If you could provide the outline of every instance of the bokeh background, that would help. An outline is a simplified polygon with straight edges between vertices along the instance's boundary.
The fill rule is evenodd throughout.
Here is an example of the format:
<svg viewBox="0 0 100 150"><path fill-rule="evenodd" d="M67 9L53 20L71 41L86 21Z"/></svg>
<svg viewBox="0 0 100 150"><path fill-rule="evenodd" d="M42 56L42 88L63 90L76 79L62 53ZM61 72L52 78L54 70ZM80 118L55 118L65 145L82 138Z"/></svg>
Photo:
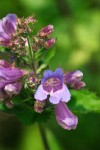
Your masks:
<svg viewBox="0 0 100 150"><path fill-rule="evenodd" d="M0 18L4 17L7 13L14 13L20 17L24 16L26 17L34 13L38 19L37 27L36 28L45 26L49 24L53 24L55 29L53 36L57 38L57 41L54 50L54 54L52 58L49 63L50 68L54 69L58 66L62 67L65 70L76 70L78 69L84 72L84 81L86 82L87 88L91 91L95 92L98 97L100 96L100 0L0 0ZM50 150L100 150L100 113L92 113L85 114L77 114L79 118L79 124L77 129L73 131L66 131L59 127L56 122L54 117L49 121L43 125L46 130L46 134L48 143ZM27 127L22 124L12 116L7 115L0 113L0 150L46 150L43 144L43 141L38 128L37 124L32 125Z"/></svg>

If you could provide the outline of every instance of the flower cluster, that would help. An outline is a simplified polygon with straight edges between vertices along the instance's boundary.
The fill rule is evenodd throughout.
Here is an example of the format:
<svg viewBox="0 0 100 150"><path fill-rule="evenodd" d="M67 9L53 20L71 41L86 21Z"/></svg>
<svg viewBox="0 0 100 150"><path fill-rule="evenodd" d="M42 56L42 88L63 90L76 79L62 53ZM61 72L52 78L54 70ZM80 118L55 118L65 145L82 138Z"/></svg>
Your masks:
<svg viewBox="0 0 100 150"><path fill-rule="evenodd" d="M16 68L4 60L0 60L0 96L1 94L0 99L0 101L4 101L5 99L5 103L7 98L7 101L11 99L13 97L11 96L18 95L22 87L22 84L21 79L26 73L26 71L21 69Z"/></svg>
<svg viewBox="0 0 100 150"><path fill-rule="evenodd" d="M12 106L17 105L12 102L13 98L22 93L19 92L23 89L26 94L26 100L21 102L26 102L28 99L28 103L25 103L26 107L29 105L28 107L33 110L33 104L34 106L34 113L40 113L40 114L52 105L53 109L54 108L56 119L59 125L63 128L68 130L75 129L78 123L78 119L69 109L66 104L67 102L71 100L71 94L68 88L73 88L78 90L84 87L85 83L81 81L83 77L83 73L79 70L71 72L66 73L65 74L61 68L58 68L54 71L42 68L40 72L37 71L41 64L45 66L43 63L42 53L44 49L46 54L46 50L52 47L56 41L55 38L50 37L54 30L53 25L47 25L46 27L42 28L34 35L34 26L37 22L36 17L32 16L25 18L19 18L14 14L9 14L0 21L0 45L3 47L8 49L11 53L13 57L13 64L9 63L9 61L3 60L5 59L0 60L0 103L8 107L13 109ZM49 105L47 107L47 101L49 101ZM36 57L40 54L40 58ZM42 69L45 70L43 74ZM6 49L4 50L7 53Z"/></svg>

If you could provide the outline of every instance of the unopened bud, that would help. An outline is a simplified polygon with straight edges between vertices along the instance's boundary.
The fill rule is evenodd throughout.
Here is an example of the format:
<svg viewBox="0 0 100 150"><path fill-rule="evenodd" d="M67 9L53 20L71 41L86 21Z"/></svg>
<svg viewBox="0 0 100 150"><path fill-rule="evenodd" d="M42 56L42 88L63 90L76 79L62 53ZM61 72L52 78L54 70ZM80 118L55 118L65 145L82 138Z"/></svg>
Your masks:
<svg viewBox="0 0 100 150"><path fill-rule="evenodd" d="M76 83L72 84L72 87L77 90L81 89L85 86L87 85L82 81L78 81L80 82L74 82Z"/></svg>
<svg viewBox="0 0 100 150"><path fill-rule="evenodd" d="M7 100L5 104L7 108L12 109L14 107L13 103L9 100Z"/></svg>
<svg viewBox="0 0 100 150"><path fill-rule="evenodd" d="M44 47L47 48L47 49L52 47L56 41L54 38L52 38L48 40L44 43Z"/></svg>
<svg viewBox="0 0 100 150"><path fill-rule="evenodd" d="M6 85L4 90L5 90L7 94L11 96L12 95L18 95L22 87L22 83L20 82L12 84L10 84Z"/></svg>
<svg viewBox="0 0 100 150"><path fill-rule="evenodd" d="M45 100L43 101L39 101L37 99L34 105L34 108L35 112L40 113L42 112L45 105Z"/></svg>
<svg viewBox="0 0 100 150"><path fill-rule="evenodd" d="M64 76L65 79L65 83L72 84L76 81L80 81L83 77L83 73L81 71L77 70L75 71L66 73Z"/></svg>
<svg viewBox="0 0 100 150"><path fill-rule="evenodd" d="M25 21L27 24L34 23L36 23L37 22L36 17L32 16L30 16L26 18Z"/></svg>
<svg viewBox="0 0 100 150"><path fill-rule="evenodd" d="M7 61L3 60L0 60L0 69L2 67L6 68L10 68L11 67L11 63L10 65Z"/></svg>
<svg viewBox="0 0 100 150"><path fill-rule="evenodd" d="M39 32L38 36L43 37L50 35L53 31L53 25L49 25L40 30L40 34Z"/></svg>

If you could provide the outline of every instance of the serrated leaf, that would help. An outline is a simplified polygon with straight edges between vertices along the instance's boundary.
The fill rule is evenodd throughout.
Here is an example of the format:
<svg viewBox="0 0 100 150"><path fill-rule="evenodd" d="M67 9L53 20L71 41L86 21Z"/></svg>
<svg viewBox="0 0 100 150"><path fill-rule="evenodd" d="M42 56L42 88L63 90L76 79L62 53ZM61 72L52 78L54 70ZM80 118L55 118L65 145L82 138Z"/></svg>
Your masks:
<svg viewBox="0 0 100 150"><path fill-rule="evenodd" d="M72 97L69 103L68 102L69 107L75 111L82 113L95 112L99 112L100 114L100 98L97 97L96 94L89 91L85 89L86 90L71 90Z"/></svg>

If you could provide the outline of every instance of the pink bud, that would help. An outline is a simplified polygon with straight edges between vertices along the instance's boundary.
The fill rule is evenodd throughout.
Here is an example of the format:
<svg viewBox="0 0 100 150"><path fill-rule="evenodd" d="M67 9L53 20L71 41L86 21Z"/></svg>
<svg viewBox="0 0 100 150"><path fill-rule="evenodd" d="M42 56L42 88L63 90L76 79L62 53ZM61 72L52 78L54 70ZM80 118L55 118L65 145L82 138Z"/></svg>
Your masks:
<svg viewBox="0 0 100 150"><path fill-rule="evenodd" d="M0 69L2 67L7 68L11 68L12 67L11 64L10 65L7 61L3 60L0 60Z"/></svg>
<svg viewBox="0 0 100 150"><path fill-rule="evenodd" d="M52 47L56 41L54 38L52 38L48 40L44 43L44 47L47 48L47 49Z"/></svg>
<svg viewBox="0 0 100 150"><path fill-rule="evenodd" d="M85 82L81 81L77 82L76 82L72 84L72 87L77 90L81 89L85 86L86 86Z"/></svg>
<svg viewBox="0 0 100 150"><path fill-rule="evenodd" d="M40 30L40 34L39 32L38 36L43 37L50 35L53 31L53 25L49 25Z"/></svg>

